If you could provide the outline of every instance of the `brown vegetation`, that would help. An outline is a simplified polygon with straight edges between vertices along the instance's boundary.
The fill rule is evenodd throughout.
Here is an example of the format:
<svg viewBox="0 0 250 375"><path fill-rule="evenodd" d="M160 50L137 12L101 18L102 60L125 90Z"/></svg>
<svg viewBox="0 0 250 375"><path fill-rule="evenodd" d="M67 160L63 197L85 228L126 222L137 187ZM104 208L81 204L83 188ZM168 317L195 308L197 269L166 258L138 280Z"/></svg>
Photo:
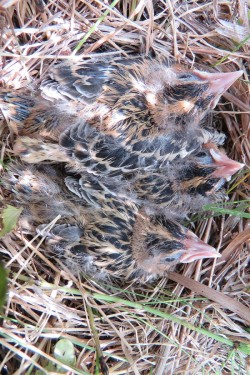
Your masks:
<svg viewBox="0 0 250 375"><path fill-rule="evenodd" d="M230 183L228 204L193 218L195 233L222 252L222 258L183 266L156 285L130 286L123 290L76 277L59 262L47 257L42 242L38 236L32 239L18 228L3 239L0 248L0 259L4 261L9 273L8 297L0 331L0 371L7 367L10 374L40 374L59 371L54 354L54 346L62 337L70 340L74 346L76 358L73 370L71 364L63 365L68 374L94 374L95 365L104 367L103 356L111 374L176 374L246 374L249 370L249 328L250 319L249 296L249 221L249 173L246 168ZM0 77L2 87L16 89L37 86L52 64L68 58L75 60L94 55L127 56L142 54L162 55L201 69L227 71L243 69L245 74L223 97L214 112L213 125L227 134L226 148L229 156L248 165L250 161L249 134L249 54L250 33L247 0L223 1L118 0L113 2L105 0L32 0L1 0L0 5L0 36L1 40L0 61L1 68ZM0 124L2 173L12 156L13 138L3 120ZM1 205L8 204L8 194L2 190Z"/></svg>

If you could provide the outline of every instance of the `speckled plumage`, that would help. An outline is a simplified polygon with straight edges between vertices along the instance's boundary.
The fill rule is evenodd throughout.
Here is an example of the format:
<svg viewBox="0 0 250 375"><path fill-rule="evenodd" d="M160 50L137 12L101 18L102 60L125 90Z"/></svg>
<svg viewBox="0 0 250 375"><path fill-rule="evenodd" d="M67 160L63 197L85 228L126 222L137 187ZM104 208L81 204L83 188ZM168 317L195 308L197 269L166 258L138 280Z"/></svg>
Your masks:
<svg viewBox="0 0 250 375"><path fill-rule="evenodd" d="M131 58L112 61L98 61L88 60L75 64L62 64L54 67L42 84L40 92L9 92L3 89L0 95L0 107L4 116L11 119L10 125L17 136L14 151L23 161L32 165L11 165L9 175L10 181L5 180L5 187L14 193L14 203L24 205L23 224L33 222L42 231L45 224L56 216L61 214L61 219L46 237L47 244L54 252L85 272L93 276L129 280L139 279L145 282L165 272L180 261L185 262L209 256L216 257L217 253L210 247L206 247L198 238L175 220L201 208L204 203L211 203L222 196L221 189L226 179L243 166L225 156L218 148L224 141L224 135L204 126L200 126L201 121L216 104L223 92L240 76L242 72L226 73L207 73L194 70L159 59L141 58ZM160 214L166 217L160 224L155 217ZM54 164L46 167L42 165L44 161Z"/></svg>
<svg viewBox="0 0 250 375"><path fill-rule="evenodd" d="M46 236L47 246L71 267L88 275L97 278L128 281L136 280L141 282L151 280L160 275L164 274L178 263L184 263L207 257L215 257L219 256L215 249L199 240L192 232L173 220L165 220L161 222L149 216L135 204L127 200L119 200L109 195L96 195L97 205L92 205L68 191L64 183L64 174L60 172L51 166L26 166L19 164L13 164L4 180L4 186L14 193L14 203L24 206L22 221L38 227L39 232ZM45 225L57 215L62 217L49 233L44 232Z"/></svg>
<svg viewBox="0 0 250 375"><path fill-rule="evenodd" d="M192 70L178 64L170 63L166 60L143 58L130 58L111 61L103 61L87 60L77 63L61 64L51 69L50 75L42 82L40 95L35 92L21 92L11 93L3 90L0 96L0 105L4 114L17 122L18 132L22 135L28 135L33 134L58 140L60 134L83 120L100 132L123 145L128 147L136 143L135 148L150 149L155 141L157 146L162 145L164 137L173 135L173 145L176 141L176 151L182 153L181 157L185 157L185 147L179 143L181 139L187 147L187 153L192 149L191 140L199 138L200 134L196 135L195 131L201 120L215 105L224 91L240 76L242 72L224 73L209 73ZM175 132L179 132L178 137L174 137ZM139 146L138 141L145 144ZM162 150L166 154L166 148Z"/></svg>
<svg viewBox="0 0 250 375"><path fill-rule="evenodd" d="M139 154L130 157L131 164L125 164L122 157L125 155L107 144L103 143L102 154L102 160L100 148L95 154L95 146L91 147L87 139L82 138L81 148L77 145L71 149L52 144L42 143L28 137L24 137L19 139L15 149L24 161L35 162L54 159L58 162L65 162L69 177L65 179L66 186L77 195L91 202L95 202L95 195L99 192L107 193L117 197L129 199L145 209L151 214L163 214L169 218L183 216L193 212L198 212L204 204L212 203L223 197L222 188L227 180L244 165L230 159L212 142L204 143L184 159L176 158L174 162L165 161L160 163L157 158L157 152L152 153L151 163L147 164L149 158ZM92 145L100 142L98 137L93 139ZM83 155L83 144L87 150L85 159ZM107 163L104 157L105 151L109 156ZM211 138L215 137L211 132Z"/></svg>
<svg viewBox="0 0 250 375"><path fill-rule="evenodd" d="M85 61L75 64L62 64L53 68L41 87L41 92L47 99L30 95L12 94L4 92L0 95L0 103L4 114L16 121L18 133L26 137L19 137L14 150L25 162L36 163L47 161L66 162L70 170L82 174L88 173L98 177L105 186L110 186L110 178L115 189L130 180L141 175L144 181L151 174L156 172L159 178L169 177L165 174L169 169L169 163L177 162L198 153L204 144L210 142L220 145L224 143L224 135L210 129L198 127L199 122L216 103L222 93L242 73L207 73L194 70L158 59L142 58L131 58L112 61Z"/></svg>
<svg viewBox="0 0 250 375"><path fill-rule="evenodd" d="M193 211L193 199L195 199L195 210L200 209L202 205L216 200L219 188L223 186L226 178L234 173L212 177L212 168L218 168L208 150L203 150L203 144L213 143L213 149L224 142L224 135L210 129L197 127L194 109L191 113L192 122L186 112L185 123L175 124L176 107L171 115L173 104L183 109L181 104L183 100L195 102L198 91L200 104L202 96L215 100L216 91L213 96L207 94L209 84L200 78L201 73L191 71L182 67L152 60L130 59L109 64L102 62L90 64L85 62L78 65L60 65L52 70L51 75L42 85L42 91L55 100L51 103L41 98L28 98L19 96L5 95L5 104L17 112L11 115L14 120L23 120L18 129L21 134L33 135L32 138L25 136L18 138L14 150L25 162L36 163L47 161L66 162L69 172L80 174L78 193L90 197L95 193L90 185L98 185L117 196L128 197L137 203L147 206L152 213L163 212L167 215L177 211L183 215ZM139 116L143 110L140 99L145 101L150 91L158 92L159 100L163 98L158 91L164 87L168 95L164 95L164 111L170 111L167 116L170 122L157 128L156 123L151 127L146 125L151 112L143 119ZM127 93L134 96L133 105L139 108L131 110L131 103L125 100ZM137 99L139 87L144 84L144 98ZM196 105L201 117L208 111L206 107ZM118 113L131 113L128 115L118 121ZM156 76L163 78L153 85ZM202 152L207 154L205 159L199 156ZM152 73L148 77L147 70ZM195 83L198 88L194 89Z"/></svg>
<svg viewBox="0 0 250 375"><path fill-rule="evenodd" d="M136 133L138 138L145 138L160 134L166 134L172 131L189 129L197 126L208 111L214 107L222 94L241 74L241 72L227 73L207 73L189 69L184 66L160 59L143 58L118 59L113 61L100 61L86 60L78 63L58 65L50 71L50 77L43 82L42 87L43 95L51 99L82 103L80 117L93 118L93 114L99 125L99 129L111 134L124 135L127 140Z"/></svg>

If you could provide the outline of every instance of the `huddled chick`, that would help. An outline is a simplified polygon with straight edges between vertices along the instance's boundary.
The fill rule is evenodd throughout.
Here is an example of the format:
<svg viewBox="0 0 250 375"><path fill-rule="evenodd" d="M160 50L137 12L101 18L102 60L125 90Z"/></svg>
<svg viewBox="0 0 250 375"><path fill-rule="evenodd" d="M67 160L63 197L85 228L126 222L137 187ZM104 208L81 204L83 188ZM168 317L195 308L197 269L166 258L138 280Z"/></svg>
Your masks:
<svg viewBox="0 0 250 375"><path fill-rule="evenodd" d="M120 277L127 280L137 277L147 280L168 270L172 265L205 257L216 257L214 249L203 244L196 236L176 221L190 213L199 211L204 204L224 198L223 184L244 165L228 158L221 149L225 136L210 127L201 126L201 121L216 104L223 93L243 72L209 73L191 69L165 60L146 58L130 58L111 61L86 60L75 64L61 64L53 68L40 87L40 92L10 92L4 89L0 93L0 106L3 116L11 120L9 124L17 137L13 150L27 165L13 164L8 175L10 182L5 178L5 187L14 193L14 202L25 206L24 219L33 218L35 225L43 225L60 213L62 219L48 235L47 243L54 251L77 265L87 274ZM158 214L166 218L160 223L157 219ZM44 167L45 161L54 165Z"/></svg>
<svg viewBox="0 0 250 375"><path fill-rule="evenodd" d="M213 203L224 198L225 194L223 187L233 174L243 167L243 164L237 162L227 157L225 153L218 149L214 143L208 143L201 146L199 150L183 160L176 161L174 165L169 164L162 168L150 168L125 174L121 177L117 176L110 176L100 177L86 172L84 173L72 175L72 168L70 168L71 175L65 179L65 183L69 190L73 192L78 196L94 204L97 192L103 191L104 194L111 194L122 199L125 197L134 202L145 210L148 214L159 215L161 214L168 218L182 218L191 213L199 212L205 204Z"/></svg>
<svg viewBox="0 0 250 375"><path fill-rule="evenodd" d="M178 264L191 262L198 259L219 257L220 255L214 248L203 242L192 232L177 222L169 219L161 220L149 216L135 204L128 200L117 199L110 195L95 194L95 205L77 197L74 193L67 191L64 181L64 172L56 170L53 166L40 165L36 166L26 166L22 164L13 163L4 179L4 186L13 192L13 203L25 207L21 219L27 228L37 227L39 232L46 236L47 246L74 270L80 270L88 276L104 279L130 281L150 281L172 269ZM54 219L58 214L61 218L47 234L45 228L49 221Z"/></svg>
<svg viewBox="0 0 250 375"><path fill-rule="evenodd" d="M67 145L63 142L59 145L40 141L29 137L19 137L13 150L25 161L36 164L45 161L51 161L64 162L67 167L67 174L76 176L70 179L66 179L66 184L70 191L74 190L77 195L83 197L95 195L95 187L122 199L125 197L145 208L150 214L163 214L168 217L177 216L183 217L190 213L197 212L201 209L203 205L219 201L223 196L223 187L233 174L243 167L244 165L230 159L211 140L216 138L211 132L211 139L207 133L207 143L202 144L194 151L184 158L177 158L173 161L157 162L157 153L152 153L152 157L146 157L138 152L138 156L129 156L124 160L128 162L126 168L121 150L116 149L107 143L98 141L98 137L93 139L92 143L87 138L81 137L82 142L78 139L76 144L73 138L67 141ZM100 145L97 151L93 143ZM63 134L62 141L67 135ZM223 138L218 135L217 140ZM71 185L68 181L74 181Z"/></svg>
<svg viewBox="0 0 250 375"><path fill-rule="evenodd" d="M196 128L207 113L214 108L222 94L242 75L242 70L228 73L211 73L194 70L166 60L147 58L136 58L118 59L111 61L105 61L86 60L76 63L67 63L60 64L51 69L49 75L43 82L40 88L41 92L12 93L7 90L1 93L1 104L3 112L9 117L19 123L19 131L24 135L37 133L57 139L63 131L84 118L100 131L115 138L121 137L125 144L130 144L139 140L152 142L155 137L164 136L177 131L186 132Z"/></svg>

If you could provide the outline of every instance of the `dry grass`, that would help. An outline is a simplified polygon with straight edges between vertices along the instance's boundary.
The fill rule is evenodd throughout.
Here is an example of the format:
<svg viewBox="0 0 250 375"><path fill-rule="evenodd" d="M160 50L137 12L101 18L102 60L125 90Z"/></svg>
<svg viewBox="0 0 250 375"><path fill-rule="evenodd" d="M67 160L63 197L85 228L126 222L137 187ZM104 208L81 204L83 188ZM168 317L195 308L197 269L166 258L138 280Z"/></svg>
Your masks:
<svg viewBox="0 0 250 375"><path fill-rule="evenodd" d="M73 366L69 361L64 367L68 374L101 374L100 364L105 374L104 358L111 374L154 374L158 375L179 374L246 374L250 371L249 348L249 324L250 320L249 297L249 273L248 262L250 230L247 219L249 215L248 201L243 206L236 203L223 208L234 209L233 214L220 208L216 216L199 217L195 222L196 234L219 249L223 256L219 262L199 262L180 268L177 273L170 274L169 280L163 279L156 285L130 286L123 290L97 284L92 281L78 279L54 259L48 259L38 238L31 241L19 229L2 239L0 254L9 272L9 285L6 307L0 323L0 371L8 370L10 374L43 374L60 372L53 350L61 337L72 341L76 359ZM77 59L98 54L117 55L153 54L171 56L178 60L207 70L213 67L223 71L244 69L244 78L236 83L224 96L214 113L214 126L224 130L228 137L226 146L229 156L250 165L249 136L249 46L250 42L249 13L246 0L220 1L123 0L118 1L96 0L47 0L43 6L42 1L2 0L0 4L0 23L1 39L0 62L2 70L0 76L3 86L17 88L37 85L52 63L66 58ZM248 199L249 187L246 168L231 185L229 201L236 202ZM1 125L2 160L8 161L11 156L13 136ZM1 199L4 204L8 198L1 195ZM66 352L71 350L67 345Z"/></svg>

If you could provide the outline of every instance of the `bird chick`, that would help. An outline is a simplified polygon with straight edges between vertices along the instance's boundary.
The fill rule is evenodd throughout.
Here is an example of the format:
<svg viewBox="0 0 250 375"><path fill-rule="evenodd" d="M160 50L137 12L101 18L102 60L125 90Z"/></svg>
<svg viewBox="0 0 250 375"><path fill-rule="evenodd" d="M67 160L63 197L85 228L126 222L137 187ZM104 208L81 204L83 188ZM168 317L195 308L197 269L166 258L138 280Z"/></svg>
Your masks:
<svg viewBox="0 0 250 375"><path fill-rule="evenodd" d="M196 213L200 211L204 205L213 203L224 199L226 195L223 187L226 182L230 180L232 175L244 167L244 164L235 161L229 158L213 143L202 144L201 148L183 160L163 168L156 169L150 173L145 170L135 176L129 184L132 191L136 193L137 204L143 205L148 212L156 214L162 214L168 217L174 216L178 217L182 217L191 213Z"/></svg>
<svg viewBox="0 0 250 375"><path fill-rule="evenodd" d="M186 150L181 143L196 138L195 130L202 119L216 104L220 97L242 73L242 71L227 73L209 73L191 69L165 60L146 58L137 58L119 59L112 61L85 60L78 63L61 64L51 69L50 76L44 80L41 86L42 97L36 93L12 93L2 90L0 97L0 106L5 116L10 118L16 122L19 134L24 135L38 134L42 137L57 140L62 132L83 120L114 141L118 141L129 148L135 142L134 151L138 150L142 141L144 150L158 147L166 136L172 134L173 139L172 143L180 154ZM193 145L186 142L187 151ZM178 137L174 137L174 132L179 132Z"/></svg>
<svg viewBox="0 0 250 375"><path fill-rule="evenodd" d="M161 275L165 275L169 269L173 268L180 263L186 263L205 258L215 258L220 256L215 249L201 241L196 235L186 228L173 220L166 220L162 222L150 217L134 203L127 200L119 200L109 195L97 197L99 207L91 205L65 189L63 173L51 166L27 166L19 164L11 164L9 168L8 175L4 177L3 185L14 193L13 202L24 205L22 218L37 226L41 234L46 236L46 244L53 254L64 260L71 268L96 278L109 279L116 282L136 281L141 282L151 281ZM45 224L59 214L61 215L59 221L49 233L45 233Z"/></svg>
<svg viewBox="0 0 250 375"><path fill-rule="evenodd" d="M39 163L44 161L59 162L65 162L69 164L72 170L81 172L87 169L89 173L96 175L110 176L124 174L143 169L151 169L158 168L175 161L184 158L200 149L201 145L205 143L212 142L218 145L223 145L226 135L206 128L196 130L196 135L189 133L185 133L176 131L166 136L159 136L151 140L144 141L136 136L131 143L125 144L122 136L115 138L99 131L93 126L87 122L81 120L62 133L59 138L59 142L52 142L41 137L37 138L25 136L18 137L14 148L14 152L21 157L22 160L28 163Z"/></svg>
<svg viewBox="0 0 250 375"><path fill-rule="evenodd" d="M73 65L60 65L51 70L51 76L42 85L43 92L49 97L54 97L53 104L45 99L1 92L0 101L4 113L17 123L20 134L35 135L31 137L19 137L13 150L26 162L37 163L47 160L54 162L66 162L71 172L82 173L87 172L106 180L118 175L115 187L129 174L152 173L155 169L167 170L168 163L185 158L198 150L203 143L213 142L221 146L225 135L205 129L197 129L197 124L209 108L213 107L223 91L238 78L241 72L225 73L208 73L191 70L176 64L149 58L133 58L113 61L83 62ZM193 111L183 111L183 99L192 104ZM157 99L154 109L151 109L153 90Z"/></svg>
<svg viewBox="0 0 250 375"><path fill-rule="evenodd" d="M93 173L94 160L85 161L79 158L79 166L72 162L72 154L68 160L65 183L69 190L79 197L94 205L98 202L97 196L105 195L115 196L121 199L130 199L139 206L144 208L148 214L163 214L165 217L172 218L184 217L190 213L201 211L203 205L213 203L224 198L225 194L222 189L225 184L231 177L235 173L245 165L230 159L219 149L215 143L210 142L202 145L196 151L182 159L178 159L171 163L147 165L139 163L140 168L123 169L121 165L119 169L119 158L114 159L114 164L116 161L116 168L95 168ZM28 147L26 153L21 154L30 160L30 150ZM47 144L43 144L46 150L43 154L48 158L49 154L46 148ZM113 151L111 147L109 154ZM41 144L37 147L41 148ZM29 138L29 141L34 141Z"/></svg>
<svg viewBox="0 0 250 375"><path fill-rule="evenodd" d="M95 117L99 117L100 128L108 133L117 135L126 133L127 137L137 132L137 137L153 136L160 133L165 134L173 130L186 130L197 125L209 110L215 107L221 95L232 85L234 81L242 75L242 71L227 73L210 73L189 69L185 66L171 62L167 59L138 57L138 58L117 59L112 61L99 61L87 60L76 63L61 64L53 68L50 73L50 77L45 80L41 87L44 95L51 99L74 102L80 102L85 105L84 111L88 119L93 116L93 107L95 111Z"/></svg>

